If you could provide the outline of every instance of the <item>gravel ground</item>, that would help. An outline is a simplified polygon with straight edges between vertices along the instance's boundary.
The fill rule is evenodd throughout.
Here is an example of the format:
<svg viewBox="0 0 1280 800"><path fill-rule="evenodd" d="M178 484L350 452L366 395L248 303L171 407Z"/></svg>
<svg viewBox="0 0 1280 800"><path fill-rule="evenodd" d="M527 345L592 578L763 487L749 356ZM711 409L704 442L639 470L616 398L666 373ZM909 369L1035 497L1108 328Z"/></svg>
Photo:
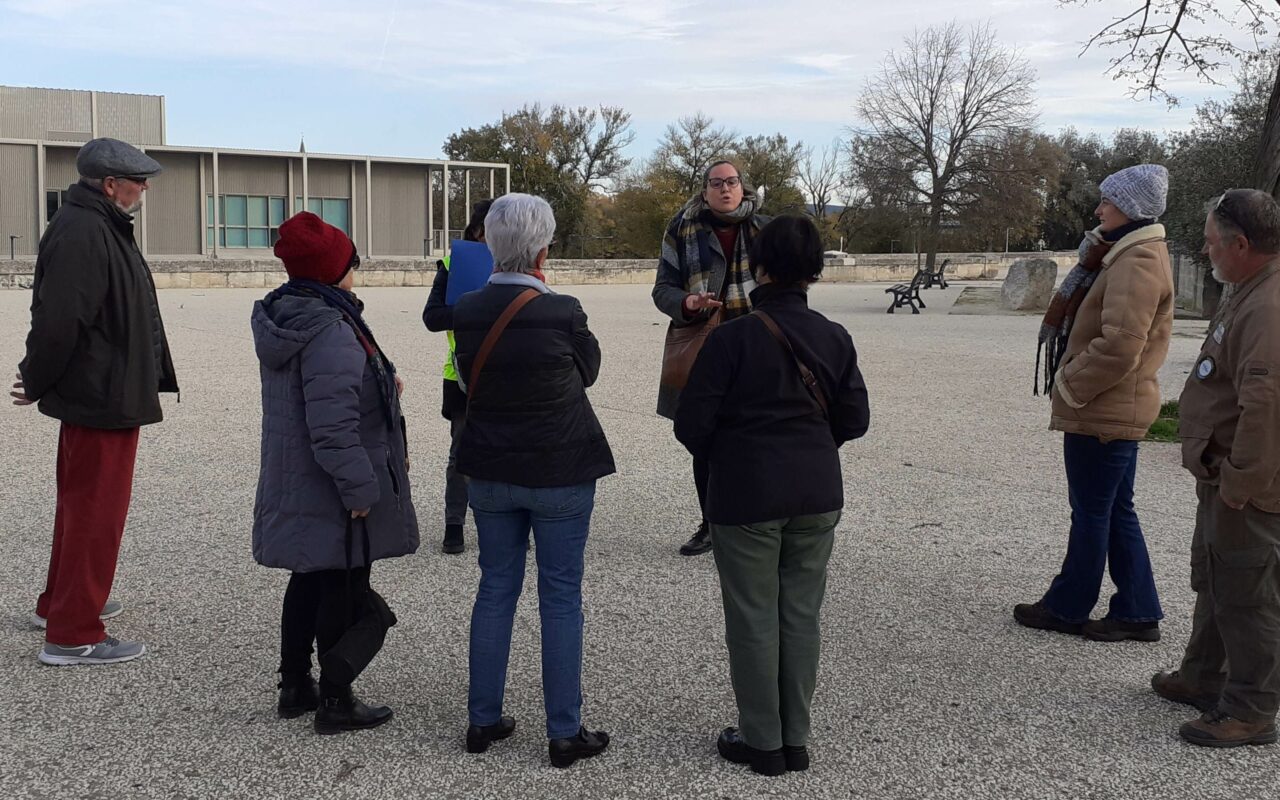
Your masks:
<svg viewBox="0 0 1280 800"><path fill-rule="evenodd" d="M0 486L6 556L0 568L0 683L6 687L0 743L0 797L509 797L1256 798L1276 796L1277 747L1215 752L1184 745L1175 729L1195 712L1158 699L1147 688L1151 672L1177 664L1189 627L1188 549L1194 514L1193 488L1173 445L1143 445L1137 498L1168 620L1160 644L1101 644L1018 628L1009 616L1012 603L1037 599L1062 561L1068 517L1058 435L1047 430L1048 403L1032 396L1035 317L947 315L963 284L929 292L925 313L885 315L884 286L818 285L812 303L853 333L873 401L872 432L843 449L847 506L830 569L822 668L815 705L811 771L769 781L716 758L713 736L734 718L713 561L676 555L696 516L689 461L653 408L664 325L643 286L576 286L605 352L601 381L590 393L615 451L619 474L600 482L586 575L585 721L615 737L608 754L560 772L546 763L532 578L517 617L508 702L522 729L480 757L464 754L467 620L477 578L473 530L463 558L438 553L447 425L438 415L443 337L427 334L418 318L426 290L365 289L371 323L406 378L416 500L425 544L416 556L378 564L374 580L401 617L386 649L356 686L363 697L394 706L396 719L375 732L316 738L305 719L281 722L273 716L279 604L286 576L254 565L248 547L259 434L258 378L247 319L257 291L166 291L160 297L184 391L181 405L166 399L166 422L143 431L132 510L113 596L128 606L110 631L148 643L149 655L126 666L54 669L37 664L41 635L26 622L45 575L52 522L55 421L11 405L0 415L7 479ZM28 292L0 292L0 363L17 364L26 332ZM1162 386L1175 397L1198 349L1204 323L1178 322Z"/></svg>

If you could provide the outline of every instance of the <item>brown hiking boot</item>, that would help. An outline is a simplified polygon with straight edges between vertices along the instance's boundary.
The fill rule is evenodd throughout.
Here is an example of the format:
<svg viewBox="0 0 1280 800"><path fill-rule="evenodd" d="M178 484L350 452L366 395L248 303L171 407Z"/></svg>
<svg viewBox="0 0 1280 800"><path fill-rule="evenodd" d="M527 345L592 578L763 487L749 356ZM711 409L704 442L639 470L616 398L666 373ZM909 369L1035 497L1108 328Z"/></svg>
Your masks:
<svg viewBox="0 0 1280 800"><path fill-rule="evenodd" d="M1275 743L1277 739L1277 732L1274 721L1251 723L1242 721L1220 711L1212 711L1204 714L1197 720L1186 723L1181 726L1179 732L1183 739L1192 744L1201 746L1225 748L1249 745L1262 745Z"/></svg>
<svg viewBox="0 0 1280 800"><path fill-rule="evenodd" d="M1164 698L1174 702L1193 706L1205 713L1216 709L1220 692L1203 691L1197 686L1191 684L1181 676L1179 670L1158 672L1151 678L1151 685L1154 692Z"/></svg>

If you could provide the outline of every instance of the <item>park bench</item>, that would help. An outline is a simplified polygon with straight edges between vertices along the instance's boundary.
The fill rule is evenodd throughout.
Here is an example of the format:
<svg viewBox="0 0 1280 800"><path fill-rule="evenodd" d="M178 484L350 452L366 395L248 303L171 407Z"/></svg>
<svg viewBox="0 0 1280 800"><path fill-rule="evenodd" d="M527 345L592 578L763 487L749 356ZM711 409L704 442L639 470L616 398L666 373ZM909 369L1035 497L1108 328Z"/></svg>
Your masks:
<svg viewBox="0 0 1280 800"><path fill-rule="evenodd" d="M930 289L936 285L943 289L947 289L948 285L944 274L945 270L949 263L949 259L944 259L941 264L937 265L934 271L927 273L924 289Z"/></svg>
<svg viewBox="0 0 1280 800"><path fill-rule="evenodd" d="M921 288L925 286L930 274L928 270L921 268L915 274L909 283L897 284L886 289L884 293L893 293L893 300L886 313L893 314L897 307L910 306L913 314L919 314L919 308L926 308L925 304L920 295Z"/></svg>

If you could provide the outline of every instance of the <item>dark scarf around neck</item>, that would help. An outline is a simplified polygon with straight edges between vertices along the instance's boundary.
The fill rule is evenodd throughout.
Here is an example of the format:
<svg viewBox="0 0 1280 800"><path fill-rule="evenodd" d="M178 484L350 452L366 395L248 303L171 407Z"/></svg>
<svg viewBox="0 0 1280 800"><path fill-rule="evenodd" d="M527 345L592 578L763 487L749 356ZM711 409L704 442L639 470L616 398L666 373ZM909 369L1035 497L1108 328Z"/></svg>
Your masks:
<svg viewBox="0 0 1280 800"><path fill-rule="evenodd" d="M363 349L378 382L380 396L389 427L393 429L399 425L399 404L395 379L396 368L377 343L372 331L363 318L363 304L351 294L337 287L306 279L292 279L273 292L271 298L284 295L319 298L342 315L345 322L350 325Z"/></svg>

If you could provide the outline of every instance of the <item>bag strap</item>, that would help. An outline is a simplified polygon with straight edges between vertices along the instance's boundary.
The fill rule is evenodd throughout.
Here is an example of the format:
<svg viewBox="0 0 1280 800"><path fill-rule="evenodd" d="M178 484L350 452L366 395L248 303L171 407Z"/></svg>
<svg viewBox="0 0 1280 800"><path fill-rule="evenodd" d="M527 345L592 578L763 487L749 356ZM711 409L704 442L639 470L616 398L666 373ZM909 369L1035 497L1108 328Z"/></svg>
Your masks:
<svg viewBox="0 0 1280 800"><path fill-rule="evenodd" d="M472 367L466 389L468 405L475 393L481 371L502 334L517 313L526 305L542 294L538 290L530 288L518 295L506 308L491 327L482 343Z"/></svg>
<svg viewBox="0 0 1280 800"><path fill-rule="evenodd" d="M810 395L817 404L825 420L829 418L829 405L825 393L812 370L802 361L796 353L789 339L767 312L756 309L750 314L759 318L770 332L782 345L791 356L799 371L802 381Z"/></svg>

